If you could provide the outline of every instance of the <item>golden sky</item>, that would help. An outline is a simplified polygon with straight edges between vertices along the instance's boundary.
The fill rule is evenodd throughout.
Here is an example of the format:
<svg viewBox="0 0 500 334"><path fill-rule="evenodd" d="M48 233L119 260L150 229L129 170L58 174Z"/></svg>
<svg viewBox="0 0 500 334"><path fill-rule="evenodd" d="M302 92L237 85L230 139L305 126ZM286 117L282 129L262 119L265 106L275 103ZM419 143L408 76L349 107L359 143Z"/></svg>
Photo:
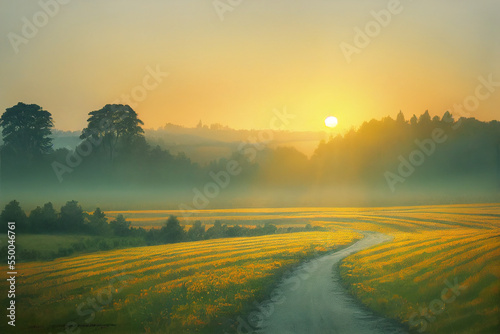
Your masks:
<svg viewBox="0 0 500 334"><path fill-rule="evenodd" d="M289 130L325 130L324 120L327 115L337 116L340 126L333 131L342 131L372 118L394 117L401 109L407 117L429 110L432 115L441 115L475 94L480 76L500 82L500 2L495 0L396 1L306 0L301 1L217 0L108 0L94 1L44 0L45 10L38 1L0 1L0 29L3 37L0 46L0 107L2 111L20 101L39 104L53 114L57 129L78 130L84 127L89 112L135 92L134 107L147 128L156 128L168 122L193 127L201 120L205 123L220 123L236 128L268 128L273 115L272 110L285 108L296 117L288 125ZM500 86L469 113L480 120L500 119ZM367 27L371 28L367 46L354 42L359 30L364 31ZM168 73L157 85L148 75L155 69ZM346 58L341 45L357 46L358 52ZM383 24L376 22L377 14Z"/></svg>

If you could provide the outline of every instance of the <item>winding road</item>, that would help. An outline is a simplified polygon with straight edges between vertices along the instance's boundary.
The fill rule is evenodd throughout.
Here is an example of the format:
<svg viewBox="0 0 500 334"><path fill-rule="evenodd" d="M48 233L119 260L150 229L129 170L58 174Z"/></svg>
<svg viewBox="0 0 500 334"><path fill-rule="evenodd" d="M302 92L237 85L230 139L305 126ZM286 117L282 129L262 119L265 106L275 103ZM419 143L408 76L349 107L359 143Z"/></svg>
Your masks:
<svg viewBox="0 0 500 334"><path fill-rule="evenodd" d="M278 288L282 294L279 303L274 303L271 313L263 322L259 333L274 334L363 334L374 333L378 334L407 333L400 325L391 320L377 316L352 297L341 284L338 269L338 263L347 256L391 239L388 235L379 233L365 232L365 237L347 248L334 253L323 256L305 263L281 282Z"/></svg>

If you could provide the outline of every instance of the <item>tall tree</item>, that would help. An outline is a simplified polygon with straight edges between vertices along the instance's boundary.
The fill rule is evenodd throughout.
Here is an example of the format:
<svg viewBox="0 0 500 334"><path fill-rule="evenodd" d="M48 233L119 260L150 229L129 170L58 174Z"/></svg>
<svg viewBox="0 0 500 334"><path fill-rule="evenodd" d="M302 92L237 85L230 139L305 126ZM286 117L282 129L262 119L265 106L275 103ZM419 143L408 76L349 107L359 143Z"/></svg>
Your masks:
<svg viewBox="0 0 500 334"><path fill-rule="evenodd" d="M27 217L25 213L20 206L19 201L13 200L7 204L4 209L0 214L0 223L2 227L2 232L6 234L8 222L14 222L16 227L14 232L25 232L29 230L29 225Z"/></svg>
<svg viewBox="0 0 500 334"><path fill-rule="evenodd" d="M410 123L414 128L417 125L418 121L418 120L415 114L411 117L410 122Z"/></svg>
<svg viewBox="0 0 500 334"><path fill-rule="evenodd" d="M47 233L55 231L58 217L57 213L53 206L52 202L47 202L49 203L44 204L43 208L39 207L39 206L33 210L31 212L29 216L29 224L32 232L39 233Z"/></svg>
<svg viewBox="0 0 500 334"><path fill-rule="evenodd" d="M423 127L427 127L430 126L431 122L431 117L427 109L418 119L418 124Z"/></svg>
<svg viewBox="0 0 500 334"><path fill-rule="evenodd" d="M188 230L187 235L188 240L194 241L203 240L205 233L205 225L203 225L201 221L196 221L190 229Z"/></svg>
<svg viewBox="0 0 500 334"><path fill-rule="evenodd" d="M142 140L144 131L141 126L144 124L138 117L137 113L129 105L113 104L109 104L99 110L93 111L89 113L88 123L87 127L83 129L80 139L87 139L96 143L101 143L108 152L110 160L113 161L117 148L121 145L130 145L137 140Z"/></svg>
<svg viewBox="0 0 500 334"><path fill-rule="evenodd" d="M443 122L451 124L454 123L454 118L452 114L448 111L446 111L443 116L441 120Z"/></svg>
<svg viewBox="0 0 500 334"><path fill-rule="evenodd" d="M20 102L16 105L7 109L0 118L0 127L2 127L2 134L5 148L16 154L28 159L38 155L50 152L52 148L51 128L53 127L52 115L37 104L25 104Z"/></svg>
<svg viewBox="0 0 500 334"><path fill-rule="evenodd" d="M123 236L121 237L128 236L130 233L130 227L131 223L129 222L120 214L114 220L110 222L110 227L113 232L116 236Z"/></svg>
<svg viewBox="0 0 500 334"><path fill-rule="evenodd" d="M78 232L76 233L84 232L85 228L84 224L86 215L82 208L77 201L71 200L73 201L68 201L65 205L61 207L59 221L59 227L62 232Z"/></svg>
<svg viewBox="0 0 500 334"><path fill-rule="evenodd" d="M402 112L403 111L400 111L397 116L396 121L399 124L397 125L405 124L406 122L404 115Z"/></svg>
<svg viewBox="0 0 500 334"><path fill-rule="evenodd" d="M91 214L87 216L88 219L87 224L89 232L89 233L93 234L102 235L107 235L111 233L111 230L109 225L107 221L107 218L104 212L102 212L100 208L96 208L96 210Z"/></svg>
<svg viewBox="0 0 500 334"><path fill-rule="evenodd" d="M165 223L165 224L161 229L160 234L161 232L163 242L168 243L173 243L183 241L185 234L184 228L180 224L179 220L175 216L171 215Z"/></svg>

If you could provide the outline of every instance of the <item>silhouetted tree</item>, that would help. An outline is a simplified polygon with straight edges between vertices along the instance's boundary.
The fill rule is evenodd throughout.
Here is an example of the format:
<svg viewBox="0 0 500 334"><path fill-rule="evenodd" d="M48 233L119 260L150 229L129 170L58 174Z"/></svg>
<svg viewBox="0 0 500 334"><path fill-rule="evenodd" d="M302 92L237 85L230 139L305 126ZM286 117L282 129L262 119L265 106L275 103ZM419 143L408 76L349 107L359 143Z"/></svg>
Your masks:
<svg viewBox="0 0 500 334"><path fill-rule="evenodd" d="M441 120L441 124L442 122L444 126L449 128L450 127L452 126L455 121L453 115L448 111L446 111L443 116Z"/></svg>
<svg viewBox="0 0 500 334"><path fill-rule="evenodd" d="M161 229L162 241L166 243L173 243L183 241L185 233L184 228L180 224L179 220L175 216L171 215L168 219L165 224Z"/></svg>
<svg viewBox="0 0 500 334"><path fill-rule="evenodd" d="M110 222L110 227L113 231L113 233L117 236L128 236L130 233L130 227L131 223L129 222L120 214L114 220Z"/></svg>
<svg viewBox="0 0 500 334"><path fill-rule="evenodd" d="M52 232L56 230L56 224L58 219L58 215L51 202L47 202L42 208L38 206L33 210L31 212L29 216L29 220L31 232L36 233L48 233Z"/></svg>
<svg viewBox="0 0 500 334"><path fill-rule="evenodd" d="M20 102L16 105L7 109L0 118L0 127L2 127L2 134L5 148L24 158L31 158L51 151L51 129L53 125L52 115L37 104L25 104Z"/></svg>
<svg viewBox="0 0 500 334"><path fill-rule="evenodd" d="M85 214L82 208L78 203L79 202L72 200L74 201L68 201L65 205L61 207L59 220L59 224L60 232L68 232L77 233L84 232L85 228Z"/></svg>
<svg viewBox="0 0 500 334"><path fill-rule="evenodd" d="M190 229L188 230L187 235L187 239L193 241L203 240L205 236L205 226L200 222L202 221L196 221Z"/></svg>
<svg viewBox="0 0 500 334"><path fill-rule="evenodd" d="M213 226L208 229L206 233L208 239L221 238L226 236L227 226L228 225L222 225L221 221L216 220Z"/></svg>
<svg viewBox="0 0 500 334"><path fill-rule="evenodd" d="M128 146L137 141L143 141L143 135L144 131L141 126L143 123L138 117L137 113L128 105L114 104L109 104L99 110L93 111L89 113L90 116L87 127L83 129L80 139L87 139L101 144L108 150L109 158L112 161L115 155L117 147L120 145Z"/></svg>
<svg viewBox="0 0 500 334"><path fill-rule="evenodd" d="M405 124L406 122L404 115L402 112L403 111L400 111L397 116L396 121L398 124L399 125Z"/></svg>
<svg viewBox="0 0 500 334"><path fill-rule="evenodd" d="M419 127L425 130L429 130L431 126L431 118L429 113L427 109L423 114L419 117L418 122Z"/></svg>
<svg viewBox="0 0 500 334"><path fill-rule="evenodd" d="M272 224L268 223L266 223L263 228L263 234L267 235L271 234L275 234L277 231L278 230L276 226Z"/></svg>
<svg viewBox="0 0 500 334"><path fill-rule="evenodd" d="M410 125L415 126L417 125L418 121L418 120L415 114L414 114L410 120Z"/></svg>
<svg viewBox="0 0 500 334"><path fill-rule="evenodd" d="M90 215L88 215L88 224L87 222L88 228L90 233L100 235L108 235L111 233L111 229L109 225L108 226L107 218L104 212L101 211L100 208L96 208L96 210Z"/></svg>
<svg viewBox="0 0 500 334"><path fill-rule="evenodd" d="M27 217L25 213L21 208L19 202L14 200L7 204L3 210L0 215L0 224L4 233L7 231L8 222L15 222L15 228L14 232L25 232L29 230L29 226Z"/></svg>
<svg viewBox="0 0 500 334"><path fill-rule="evenodd" d="M238 237L243 235L244 233L244 228L238 225L236 225L228 228L226 234L227 237Z"/></svg>

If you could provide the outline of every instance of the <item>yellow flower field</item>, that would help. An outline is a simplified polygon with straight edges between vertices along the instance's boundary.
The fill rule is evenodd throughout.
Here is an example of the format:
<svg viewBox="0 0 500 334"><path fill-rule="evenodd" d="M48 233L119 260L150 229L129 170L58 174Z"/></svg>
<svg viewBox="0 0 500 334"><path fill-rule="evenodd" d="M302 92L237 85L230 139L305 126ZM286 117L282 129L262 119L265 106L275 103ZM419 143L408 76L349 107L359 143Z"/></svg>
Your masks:
<svg viewBox="0 0 500 334"><path fill-rule="evenodd" d="M213 210L202 211L183 221L186 226L199 219L207 223L218 219L248 226L273 220L279 226L309 223L331 229L335 232L309 232L271 235L259 237L222 239L116 250L63 258L48 262L35 262L18 264L17 298L19 331L39 333L76 333L79 328L82 333L232 333L238 316L248 313L254 303L267 299L274 286L286 271L306 258L347 245L361 237L359 231L377 231L393 236L392 240L348 257L341 265L341 276L349 291L377 313L400 321L415 333L496 333L500 325L500 204L475 204L465 205L365 208L320 208ZM162 219L169 211L120 212L140 222L144 219ZM23 325L37 323L38 327ZM7 287L5 280L0 285Z"/></svg>
<svg viewBox="0 0 500 334"><path fill-rule="evenodd" d="M15 297L18 304L17 329L26 332L58 333L70 329L74 331L108 333L168 333L211 332L212 329L231 328L231 321L251 303L265 297L278 278L287 270L306 258L350 244L361 236L354 232L340 230L333 232L309 232L273 235L260 237L223 239L135 248L97 253L83 256L58 259L50 262L35 262L20 264L18 268L18 278L19 294ZM22 325L37 323L37 328Z"/></svg>
<svg viewBox="0 0 500 334"><path fill-rule="evenodd" d="M392 226L383 225L385 213L382 217L373 215L363 228L369 230L382 230L394 236L393 242L377 246L348 257L341 265L341 275L348 289L366 305L380 314L397 320L408 326L412 333L498 333L500 328L500 226L499 211L474 210L470 207L450 209L441 207L423 211L418 208L412 212L398 214L390 212ZM333 226L346 226L342 223L332 223Z"/></svg>

